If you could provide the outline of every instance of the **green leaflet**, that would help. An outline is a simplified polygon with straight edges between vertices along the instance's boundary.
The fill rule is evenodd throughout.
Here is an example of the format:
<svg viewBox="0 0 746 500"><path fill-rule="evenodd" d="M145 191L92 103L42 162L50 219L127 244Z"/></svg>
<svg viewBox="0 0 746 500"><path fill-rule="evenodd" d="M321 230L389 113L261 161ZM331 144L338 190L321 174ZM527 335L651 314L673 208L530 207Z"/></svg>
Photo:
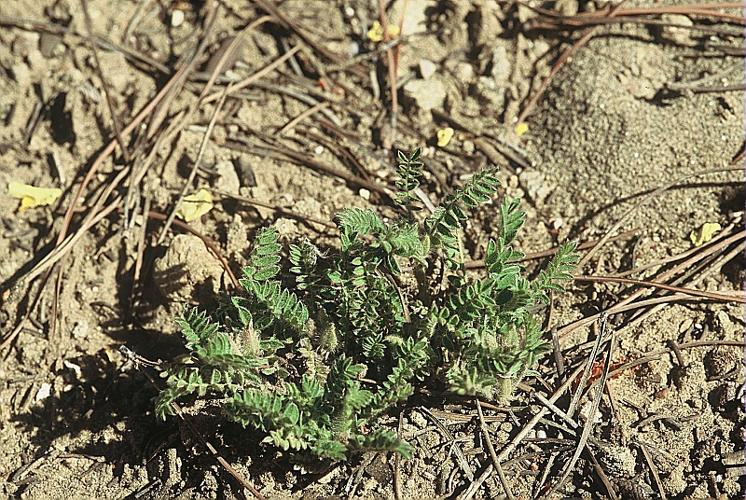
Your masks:
<svg viewBox="0 0 746 500"><path fill-rule="evenodd" d="M500 184L496 176L496 169L487 169L476 174L462 187L446 198L443 204L436 209L425 221L425 227L434 245L441 248L449 264L453 267L458 267L464 264L460 249L458 232L468 219L469 213L479 205L490 202Z"/></svg>

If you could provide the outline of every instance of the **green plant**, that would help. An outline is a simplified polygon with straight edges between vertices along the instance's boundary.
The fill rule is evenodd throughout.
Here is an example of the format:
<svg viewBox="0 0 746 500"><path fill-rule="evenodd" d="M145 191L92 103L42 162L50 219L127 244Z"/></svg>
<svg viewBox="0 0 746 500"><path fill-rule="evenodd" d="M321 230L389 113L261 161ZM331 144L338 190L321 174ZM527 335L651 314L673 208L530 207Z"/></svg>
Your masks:
<svg viewBox="0 0 746 500"><path fill-rule="evenodd" d="M550 263L532 282L522 276L521 253L510 247L525 218L517 200L507 199L499 206L500 234L486 246L485 271L480 277L465 273L460 233L474 208L491 200L500 184L492 168L478 173L427 216L422 218L417 193L423 169L418 150L410 156L399 153L398 218L387 222L371 209L349 208L338 214L339 251L324 253L306 239L290 246L288 271L282 272L278 234L272 227L258 231L241 283L243 289L210 315L189 309L179 320L188 352L165 371L166 385L155 407L161 417L171 413L172 401L190 395L217 397L226 413L235 421L266 433L265 440L285 450L308 450L321 457L343 459L349 451L370 449L395 450L408 457L411 448L390 431L377 425L380 417L411 396L419 385L439 385L457 394L507 399L517 382L529 373L546 346L537 317L537 307L548 300L548 291L559 290L577 261L573 244L563 245Z"/></svg>

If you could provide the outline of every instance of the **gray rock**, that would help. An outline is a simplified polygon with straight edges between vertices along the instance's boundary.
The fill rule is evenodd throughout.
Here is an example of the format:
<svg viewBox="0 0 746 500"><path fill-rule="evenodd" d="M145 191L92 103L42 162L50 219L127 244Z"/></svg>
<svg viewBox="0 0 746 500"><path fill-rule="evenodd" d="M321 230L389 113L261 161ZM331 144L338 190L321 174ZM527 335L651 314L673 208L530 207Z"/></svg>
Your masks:
<svg viewBox="0 0 746 500"><path fill-rule="evenodd" d="M431 61L427 59L420 59L418 63L419 71L422 78L426 80L433 76L436 72L437 68L436 64Z"/></svg>
<svg viewBox="0 0 746 500"><path fill-rule="evenodd" d="M446 91L445 86L441 80L435 78L427 80L421 79L410 80L404 87L404 94L411 99L423 110L428 111L432 109L442 107L446 97Z"/></svg>
<svg viewBox="0 0 746 500"><path fill-rule="evenodd" d="M169 303L179 303L210 299L220 290L224 271L216 257L211 254L201 239L190 234L181 234L174 237L164 256L156 260L154 268L154 280L156 286Z"/></svg>
<svg viewBox="0 0 746 500"><path fill-rule="evenodd" d="M499 86L507 85L511 72L511 65L506 50L504 46L497 46L492 53L492 60L491 75L494 79L496 84Z"/></svg>
<svg viewBox="0 0 746 500"><path fill-rule="evenodd" d="M232 161L228 160L224 160L217 162L214 166L214 170L218 173L218 177L213 186L217 189L228 193L237 194L241 186L241 183Z"/></svg>

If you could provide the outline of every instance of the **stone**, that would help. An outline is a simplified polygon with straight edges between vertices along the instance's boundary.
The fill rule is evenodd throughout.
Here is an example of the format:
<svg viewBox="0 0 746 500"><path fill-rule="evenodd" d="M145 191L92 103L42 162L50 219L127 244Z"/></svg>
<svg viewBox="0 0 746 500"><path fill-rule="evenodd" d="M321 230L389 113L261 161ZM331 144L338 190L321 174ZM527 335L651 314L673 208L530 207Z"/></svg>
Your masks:
<svg viewBox="0 0 746 500"><path fill-rule="evenodd" d="M241 186L241 183L232 161L228 160L224 160L217 162L214 166L214 170L217 172L218 176L214 183L214 187L218 190L232 194L237 194Z"/></svg>
<svg viewBox="0 0 746 500"><path fill-rule="evenodd" d="M469 82L473 79L474 75L474 67L470 64L465 62L461 62L456 65L454 72L455 75L458 80L465 83Z"/></svg>
<svg viewBox="0 0 746 500"><path fill-rule="evenodd" d="M600 452L599 461L603 464L605 469L611 474L616 477L629 477L634 475L636 463L636 458L629 448L623 446L612 445L600 447Z"/></svg>
<svg viewBox="0 0 746 500"><path fill-rule="evenodd" d="M183 23L185 19L185 15L183 11L176 9L171 14L171 26L174 28L178 27Z"/></svg>
<svg viewBox="0 0 746 500"><path fill-rule="evenodd" d="M691 36L692 32L690 29L674 26L664 26L662 30L662 38L666 39L678 44L687 45L691 44ZM679 14L665 14L660 17L663 22L681 26L693 26L693 21L685 15Z"/></svg>
<svg viewBox="0 0 746 500"><path fill-rule="evenodd" d="M437 70L436 64L431 61L427 59L420 59L418 63L419 71L423 79L427 80L434 75Z"/></svg>
<svg viewBox="0 0 746 500"><path fill-rule="evenodd" d="M504 46L498 46L492 51L491 71L491 75L498 86L503 86L507 85L511 74L511 65L506 50Z"/></svg>
<svg viewBox="0 0 746 500"><path fill-rule="evenodd" d="M729 315L726 311L721 310L716 313L716 323L721 333L725 335L729 335L736 334L740 329L733 321Z"/></svg>
<svg viewBox="0 0 746 500"><path fill-rule="evenodd" d="M404 89L405 95L414 101L420 109L427 111L436 108L442 107L446 97L446 90L445 86L441 80L433 78L428 80L420 79L411 80L405 84Z"/></svg>
<svg viewBox="0 0 746 500"><path fill-rule="evenodd" d="M536 204L538 206L543 205L546 199L552 192L553 188L550 184L546 182L542 173L536 170L524 170L519 175L520 184L525 188L528 195Z"/></svg>
<svg viewBox="0 0 746 500"><path fill-rule="evenodd" d="M57 53L57 48L61 45L63 41L63 37L58 34L44 32L40 35L39 44L39 49L41 54L46 58L50 58L54 57Z"/></svg>
<svg viewBox="0 0 746 500"><path fill-rule="evenodd" d="M505 87L498 87L494 79L490 76L482 76L478 78L477 84L475 87L475 94L481 104L489 106L491 110L485 110L485 112L494 111L500 111L503 109L505 102Z"/></svg>
<svg viewBox="0 0 746 500"><path fill-rule="evenodd" d="M13 78L17 83L20 88L25 88L31 86L31 73L29 67L25 64L20 62L15 64L11 67L11 71Z"/></svg>
<svg viewBox="0 0 746 500"><path fill-rule="evenodd" d="M236 160L234 165L238 175L242 187L250 188L257 186L256 176L253 170L251 158L247 155L242 155Z"/></svg>
<svg viewBox="0 0 746 500"><path fill-rule="evenodd" d="M223 281L224 269L218 260L207 248L203 241L196 236L189 234L179 234L173 238L164 256L155 261L153 278L156 286L170 304L189 302L196 300L203 301L213 299L220 289Z"/></svg>

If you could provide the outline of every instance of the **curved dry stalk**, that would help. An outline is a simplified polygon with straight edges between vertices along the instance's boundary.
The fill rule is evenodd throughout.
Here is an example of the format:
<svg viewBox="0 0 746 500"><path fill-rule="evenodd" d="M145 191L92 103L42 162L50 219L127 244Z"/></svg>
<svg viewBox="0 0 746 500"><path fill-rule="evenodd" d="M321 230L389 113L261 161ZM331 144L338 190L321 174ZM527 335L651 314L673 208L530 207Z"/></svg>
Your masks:
<svg viewBox="0 0 746 500"><path fill-rule="evenodd" d="M732 244L746 238L746 229L716 244L702 249L692 257L656 277L657 281L661 282L668 279L693 264L700 261L704 258L726 248ZM589 324L596 320L600 314L595 314L573 322L559 329L557 333L560 338L564 337L579 327ZM646 290L641 288L605 311L611 313L619 312L627 310L625 307L644 294ZM674 296L660 297L661 301L672 300ZM632 308L640 308L641 302L632 304Z"/></svg>
<svg viewBox="0 0 746 500"><path fill-rule="evenodd" d="M491 438L488 431L479 399L475 397L475 403L477 410L480 423L480 427L487 446L490 457L497 473L504 491L509 500L514 500L515 498L512 492L512 489L504 473L503 467L497 458Z"/></svg>
<svg viewBox="0 0 746 500"><path fill-rule="evenodd" d="M618 230L624 223L629 218L642 207L660 194L690 179L718 173L738 171L743 173L743 167L730 167L709 170L686 175L674 180L670 183L657 188L646 195L621 216L619 220L608 229L605 234L583 257L578 264L577 268L581 269L599 249L604 244L610 239L612 234Z"/></svg>
<svg viewBox="0 0 746 500"><path fill-rule="evenodd" d="M614 283L631 284L660 289L680 293L697 297L702 297L725 302L733 302L746 304L746 299L740 291L737 295L730 295L714 292L702 291L683 287L673 286L657 282L624 278L605 276L575 276L574 281L584 282L607 283Z"/></svg>
<svg viewBox="0 0 746 500"><path fill-rule="evenodd" d="M596 413L600 404L609 373L614 344L614 332L612 332L608 350L604 362L602 374L598 382L599 387L592 401L590 415L586 421L580 436L578 440L578 444L572 457L565 467L560 477L544 496L548 498L563 486L581 455L591 434ZM603 337L603 327L599 337Z"/></svg>

